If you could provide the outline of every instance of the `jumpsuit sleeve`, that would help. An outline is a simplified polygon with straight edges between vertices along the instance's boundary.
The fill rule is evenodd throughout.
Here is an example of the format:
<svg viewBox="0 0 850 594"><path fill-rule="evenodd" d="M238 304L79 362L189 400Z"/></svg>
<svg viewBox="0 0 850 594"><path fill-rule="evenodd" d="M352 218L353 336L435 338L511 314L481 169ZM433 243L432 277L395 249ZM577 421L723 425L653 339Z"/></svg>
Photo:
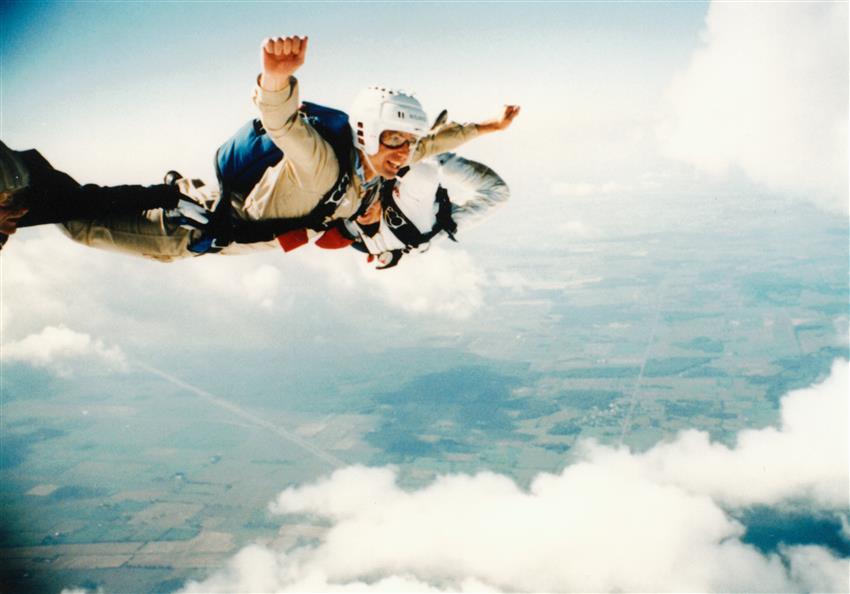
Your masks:
<svg viewBox="0 0 850 594"><path fill-rule="evenodd" d="M452 217L460 230L470 228L491 214L494 208L506 202L510 195L509 188L502 178L486 165L449 153L438 157L441 164L441 183L446 189L452 202ZM466 195L466 200L459 202Z"/></svg>
<svg viewBox="0 0 850 594"><path fill-rule="evenodd" d="M461 124L453 122L442 125L434 132L420 139L410 161L414 162L455 149L461 145L479 136L479 131L476 124Z"/></svg>
<svg viewBox="0 0 850 594"><path fill-rule="evenodd" d="M270 91L262 88L259 83L254 87L253 100L260 112L263 125L270 138L283 152L293 177L301 188L321 192L329 190L339 175L339 166L332 147L319 134L299 113L298 109L300 105L298 82L294 77L290 77L290 86L279 91Z"/></svg>

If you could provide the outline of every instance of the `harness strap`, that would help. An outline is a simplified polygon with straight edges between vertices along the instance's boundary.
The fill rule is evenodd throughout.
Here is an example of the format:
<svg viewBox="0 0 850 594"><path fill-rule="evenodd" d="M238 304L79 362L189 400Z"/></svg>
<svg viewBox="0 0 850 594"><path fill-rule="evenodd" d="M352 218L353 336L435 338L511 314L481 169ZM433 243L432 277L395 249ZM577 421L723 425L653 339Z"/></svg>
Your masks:
<svg viewBox="0 0 850 594"><path fill-rule="evenodd" d="M231 242L244 243L251 243L269 241L283 234L301 229L325 230L330 227L333 221L331 217L336 210L344 196L351 182L350 172L345 171L337 180L335 184L325 195L316 207L308 214L300 217L284 218L275 218L256 220L246 220L238 217L230 204L230 200L225 201L229 206L231 222Z"/></svg>
<svg viewBox="0 0 850 594"><path fill-rule="evenodd" d="M384 220L394 235L406 246L403 252L408 252L412 249L430 241L434 237L442 231L446 232L450 239L456 242L455 234L457 230L457 226L451 215L451 203L446 189L441 186L438 187L435 198L438 205L438 211L435 224L429 232L423 233L415 226L399 207L393 195L396 179L383 184L380 190L380 198L382 203Z"/></svg>
<svg viewBox="0 0 850 594"><path fill-rule="evenodd" d="M199 251L210 245L210 251L218 251L230 243L250 243L270 241L282 235L302 229L326 230L333 222L333 215L343 200L352 181L351 166L353 147L352 134L347 115L343 112L304 101L299 113L332 148L339 165L339 175L336 181L311 212L300 217L253 220L247 220L237 215L232 203L247 196L266 170L280 161L285 156L268 136L259 119L255 119L244 126L229 140L218 149L215 161L216 171L221 189L221 196L210 225L202 240L197 242Z"/></svg>

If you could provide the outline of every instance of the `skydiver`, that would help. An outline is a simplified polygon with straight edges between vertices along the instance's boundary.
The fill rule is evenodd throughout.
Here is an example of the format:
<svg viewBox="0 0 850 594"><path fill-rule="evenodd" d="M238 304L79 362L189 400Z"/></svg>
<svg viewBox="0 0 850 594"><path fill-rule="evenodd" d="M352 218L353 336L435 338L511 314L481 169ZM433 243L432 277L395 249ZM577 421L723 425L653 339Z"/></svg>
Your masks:
<svg viewBox="0 0 850 594"><path fill-rule="evenodd" d="M502 179L488 167L447 152L404 168L394 180L383 180L379 198L361 215L325 232L303 230L303 240L292 234L287 239L279 238L279 242L287 252L311 241L320 248L335 249L351 246L369 254L370 259L377 259L380 268L388 268L396 265L403 254L424 251L437 237L448 237L454 240L458 231L481 219L488 210L507 200L509 196L508 188ZM269 242L245 247L261 248L277 248L277 243ZM170 184L176 181L171 175Z"/></svg>
<svg viewBox="0 0 850 594"><path fill-rule="evenodd" d="M425 136L425 116L418 101L403 93L373 88L361 93L351 114L355 125L354 142L329 138L304 117L297 117L298 89L293 73L303 64L307 47L307 38L290 37L265 40L261 54L263 67L253 98L261 113L262 133L286 155L257 172L257 179L242 191L227 192L223 204L232 211L229 219L248 236L235 238L235 242L259 242L293 230L293 221L306 227L324 229L329 221L356 218L376 193L379 178L392 179L406 163L449 150L480 134L506 129L519 111L510 105L500 119L478 124L445 124L434 134ZM175 226L174 220L192 228L193 205L207 205L212 199L206 187L185 179L149 189L131 186L138 195L149 196L153 204L140 216L138 206L126 208L137 214L121 214L125 205L117 198L129 187L105 188L78 185L65 175L50 169L67 184L90 193L110 196L101 202L106 218L92 218L91 210L82 207L79 220L66 221L74 200L63 201L60 191L41 192L45 176L38 174L44 167L32 170L31 189L37 198L6 209L6 229L50 222L65 216L64 229L74 239L88 245L140 254L166 261L212 251L218 236L209 241L209 231ZM6 151L13 160L25 161L26 154ZM225 246L224 250L238 251L238 246ZM312 215L324 208L321 218ZM5 169L9 158L0 160Z"/></svg>

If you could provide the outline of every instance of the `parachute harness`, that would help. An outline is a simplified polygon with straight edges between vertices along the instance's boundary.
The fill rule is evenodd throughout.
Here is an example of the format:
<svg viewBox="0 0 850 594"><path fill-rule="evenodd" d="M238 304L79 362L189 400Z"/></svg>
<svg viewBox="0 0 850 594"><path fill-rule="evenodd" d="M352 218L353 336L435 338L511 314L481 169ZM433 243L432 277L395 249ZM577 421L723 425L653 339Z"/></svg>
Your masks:
<svg viewBox="0 0 850 594"><path fill-rule="evenodd" d="M452 216L452 207L447 190L441 186L437 188L435 198L438 208L435 224L429 232L422 233L397 204L393 195L396 185L396 179L382 184L379 193L383 211L382 215L385 223L396 237L405 244L405 248L386 252L377 257L382 264L377 268L382 270L396 266L403 255L414 250L424 252L429 249L431 240L441 232L445 232L451 240L456 242L457 225ZM401 177L406 171L399 171Z"/></svg>

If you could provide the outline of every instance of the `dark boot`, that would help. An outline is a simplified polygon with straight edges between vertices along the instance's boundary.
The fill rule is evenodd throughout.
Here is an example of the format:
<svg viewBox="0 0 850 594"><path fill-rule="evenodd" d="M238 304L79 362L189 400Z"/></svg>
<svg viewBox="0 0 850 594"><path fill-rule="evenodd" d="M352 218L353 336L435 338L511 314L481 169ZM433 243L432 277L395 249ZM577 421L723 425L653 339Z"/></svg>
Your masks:
<svg viewBox="0 0 850 594"><path fill-rule="evenodd" d="M176 186L178 181L184 177L183 175L178 172L174 170L170 170L165 174L163 182L167 185L172 186Z"/></svg>
<svg viewBox="0 0 850 594"><path fill-rule="evenodd" d="M18 194L29 185L30 178L28 169L16 152L0 141L0 250L5 244L10 234L14 233L21 219L26 213L26 209L21 207Z"/></svg>
<svg viewBox="0 0 850 594"><path fill-rule="evenodd" d="M26 166L19 156L17 152L12 150L0 140L0 196L8 194L13 194L23 189L29 185L29 172Z"/></svg>

